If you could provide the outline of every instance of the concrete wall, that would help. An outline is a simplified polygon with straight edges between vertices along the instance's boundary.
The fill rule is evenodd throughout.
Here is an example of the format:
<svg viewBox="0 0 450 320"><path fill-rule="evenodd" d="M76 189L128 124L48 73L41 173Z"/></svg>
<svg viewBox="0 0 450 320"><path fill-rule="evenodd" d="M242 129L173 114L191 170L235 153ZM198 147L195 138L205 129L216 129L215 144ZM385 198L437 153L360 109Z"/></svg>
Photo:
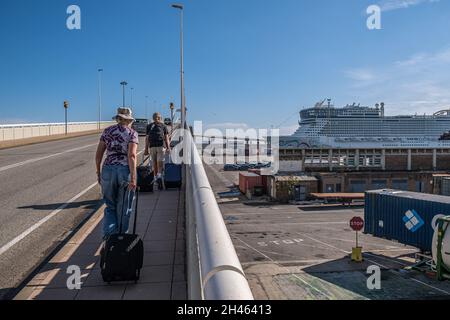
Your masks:
<svg viewBox="0 0 450 320"><path fill-rule="evenodd" d="M56 135L60 135L65 133L65 124L61 123L50 123L46 124L34 124L12 125L0 125L0 142L17 140L38 137ZM93 131L98 129L98 122L84 122L82 123L68 123L68 133L75 133L89 131ZM116 122L101 122L101 128L103 129L115 123Z"/></svg>
<svg viewBox="0 0 450 320"><path fill-rule="evenodd" d="M399 189L397 185L399 181L406 181L407 183L405 187L408 191L429 193L433 193L433 172L354 172L350 173L333 174L329 173L317 173L316 175L320 181L320 192L327 193L326 186L328 184L334 184L341 183L342 188L341 192L355 192L355 187L361 187L365 190L358 190L358 192L363 192L369 190L386 188ZM381 184L383 181L383 187Z"/></svg>

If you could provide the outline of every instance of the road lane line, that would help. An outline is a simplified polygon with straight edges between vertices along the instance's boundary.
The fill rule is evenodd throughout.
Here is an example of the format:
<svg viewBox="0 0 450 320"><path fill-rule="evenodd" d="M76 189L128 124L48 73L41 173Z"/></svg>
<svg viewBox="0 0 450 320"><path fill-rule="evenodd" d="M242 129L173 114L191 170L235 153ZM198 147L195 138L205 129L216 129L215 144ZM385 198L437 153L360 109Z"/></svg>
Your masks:
<svg viewBox="0 0 450 320"><path fill-rule="evenodd" d="M251 249L258 253L275 264L283 270L286 270L288 274L289 274L303 283L324 296L330 300L334 300L334 297L333 297L329 295L317 288L312 284L308 282L301 278L300 277L299 275L294 273L289 270L289 268L285 267L278 262L268 256L259 250L255 248L243 240L238 237L234 235L233 236L234 238L242 243L250 249Z"/></svg>
<svg viewBox="0 0 450 320"><path fill-rule="evenodd" d="M315 239L305 234L297 232L297 234L310 239L311 240L323 245L331 248L342 252L343 253L348 254L352 253L350 251L346 251L337 247L334 246L326 243L317 239Z"/></svg>
<svg viewBox="0 0 450 320"><path fill-rule="evenodd" d="M446 294L446 295L450 295L450 292L448 292L444 290L426 283L414 278L408 278L408 279L416 282L440 292ZM391 269L377 262L366 258L366 260L387 270L392 273L401 277L403 277L401 273L397 271Z"/></svg>
<svg viewBox="0 0 450 320"><path fill-rule="evenodd" d="M39 221L2 247L0 249L0 256L26 237L46 222L66 208L70 204L76 201L76 200L84 195L96 186L99 182L96 182L91 185L85 189L54 211L44 218ZM144 151L141 151L136 154L139 155ZM68 152L70 151L65 151Z"/></svg>
<svg viewBox="0 0 450 320"><path fill-rule="evenodd" d="M95 182L95 183L91 185L87 188L82 191L57 209L52 212L47 216L39 221L2 247L0 249L0 256L7 251L12 247L22 240L46 222L55 216L63 210L70 204L74 202L96 186L99 182Z"/></svg>
<svg viewBox="0 0 450 320"><path fill-rule="evenodd" d="M53 154L43 157L31 159L21 162L2 167L0 167L0 172L1 172L14 168L22 166L28 164L43 160L61 155L72 152L81 150L90 147L97 145L97 143L93 144L92 144L81 147L76 148L65 151L59 153Z"/></svg>

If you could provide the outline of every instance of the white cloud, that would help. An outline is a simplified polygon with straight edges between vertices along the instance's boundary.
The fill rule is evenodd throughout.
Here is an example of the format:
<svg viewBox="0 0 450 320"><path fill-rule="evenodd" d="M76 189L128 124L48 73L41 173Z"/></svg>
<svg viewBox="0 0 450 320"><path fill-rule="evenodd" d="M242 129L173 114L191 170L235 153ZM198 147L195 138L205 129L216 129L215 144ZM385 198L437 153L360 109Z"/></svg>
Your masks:
<svg viewBox="0 0 450 320"><path fill-rule="evenodd" d="M406 9L410 7L420 5L420 4L433 3L439 2L441 0L384 0L378 3L382 11L391 11L401 9Z"/></svg>
<svg viewBox="0 0 450 320"><path fill-rule="evenodd" d="M417 53L403 60L392 63L379 68L367 67L348 70L343 73L352 80L350 86L348 94L349 98L358 97L363 99L367 102L373 103L382 101L386 102L386 109L388 114L405 114L416 113L421 114L425 113L430 114L441 109L450 107L450 92L449 88L450 78L450 47L436 52L425 52ZM375 77L357 77L358 73L353 70L369 70L377 76Z"/></svg>
<svg viewBox="0 0 450 320"><path fill-rule="evenodd" d="M361 69L363 68L359 69L351 69L346 71L347 78L348 77L356 81L362 81L366 82L367 81L371 81L375 79L375 75L371 70L367 69Z"/></svg>
<svg viewBox="0 0 450 320"><path fill-rule="evenodd" d="M299 125L294 125L290 126L286 126L282 127L279 128L280 132L280 136L289 136L291 135L298 129Z"/></svg>

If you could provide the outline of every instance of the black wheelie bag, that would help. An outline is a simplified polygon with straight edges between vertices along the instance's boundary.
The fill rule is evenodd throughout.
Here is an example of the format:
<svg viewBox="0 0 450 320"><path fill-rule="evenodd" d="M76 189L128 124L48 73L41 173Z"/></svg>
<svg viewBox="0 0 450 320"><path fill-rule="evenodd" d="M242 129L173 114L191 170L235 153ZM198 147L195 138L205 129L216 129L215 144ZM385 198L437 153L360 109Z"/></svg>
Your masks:
<svg viewBox="0 0 450 320"><path fill-rule="evenodd" d="M133 208L133 201L135 204L134 210L135 216L134 221L133 234L128 234L122 233L122 225L123 215L122 213L120 224L119 233L111 235L103 242L101 252L101 259L100 264L102 277L105 282L109 283L117 281L133 281L136 283L140 277L140 270L142 269L144 252L143 241L136 233L137 213L139 188L136 192L135 196L131 196L134 192L128 190L128 183L124 195L123 203L124 211L131 215Z"/></svg>
<svg viewBox="0 0 450 320"><path fill-rule="evenodd" d="M149 157L145 158L144 158L143 162L137 167L137 183L139 188L141 192L153 192L154 178L154 174L151 166L150 165L145 165L145 162L150 158Z"/></svg>

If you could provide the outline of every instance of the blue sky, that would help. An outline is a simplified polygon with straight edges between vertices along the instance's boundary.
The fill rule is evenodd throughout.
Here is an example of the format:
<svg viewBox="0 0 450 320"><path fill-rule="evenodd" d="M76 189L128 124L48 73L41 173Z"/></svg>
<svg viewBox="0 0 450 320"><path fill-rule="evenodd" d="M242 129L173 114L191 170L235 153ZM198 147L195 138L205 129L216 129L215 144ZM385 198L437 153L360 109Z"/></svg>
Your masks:
<svg viewBox="0 0 450 320"><path fill-rule="evenodd" d="M186 96L190 120L203 120L206 125L220 127L266 127L282 125L284 132L294 130L300 109L328 97L339 106L355 102L370 105L384 101L388 114L409 113L431 113L444 106L450 106L450 0L185 0L185 21ZM66 99L72 104L69 113L71 121L88 121L97 119L97 68L103 68L103 119L110 119L122 100L119 82L126 79L134 90L134 105L137 116L145 116L145 95L149 96L149 110L168 111L167 104L172 101L179 105L179 16L167 0L0 0L0 38L2 42L0 53L0 122L54 122L63 120L62 101ZM66 9L71 4L80 5L82 12L82 30L69 32L66 27ZM366 26L366 8L373 3L382 7L382 29L370 31Z"/></svg>

